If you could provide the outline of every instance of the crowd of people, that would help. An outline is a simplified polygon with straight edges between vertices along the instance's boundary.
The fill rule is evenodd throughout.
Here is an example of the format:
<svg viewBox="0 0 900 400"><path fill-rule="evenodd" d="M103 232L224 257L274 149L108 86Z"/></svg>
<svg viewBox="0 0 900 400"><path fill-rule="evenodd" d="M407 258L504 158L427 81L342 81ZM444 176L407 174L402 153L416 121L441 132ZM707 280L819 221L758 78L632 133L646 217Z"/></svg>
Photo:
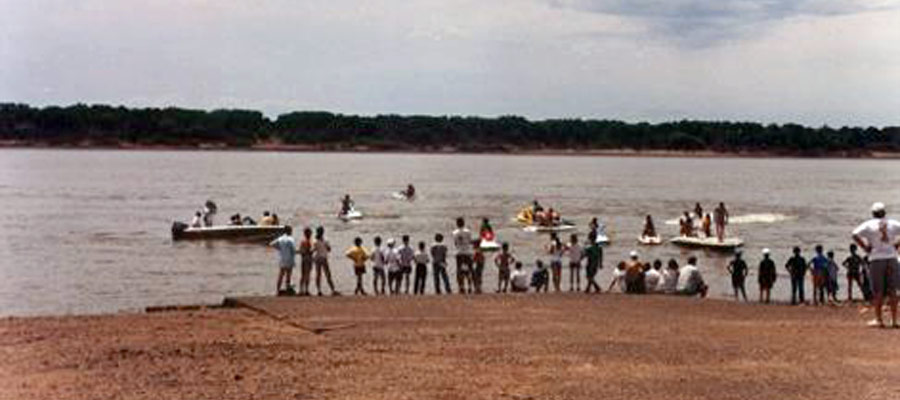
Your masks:
<svg viewBox="0 0 900 400"><path fill-rule="evenodd" d="M790 278L792 304L806 304L805 290L807 275L812 277L813 305L835 304L840 302L838 298L840 268L844 267L847 285L847 301L853 301L853 288L857 287L863 299L871 302L876 314L872 326L885 326L881 307L886 297L891 310L891 326L898 326L896 290L900 284L897 248L900 222L887 218L884 205L876 202L872 207L872 218L854 229L848 255L839 265L833 251L826 252L821 245L814 247L815 255L807 261L799 247L793 248L793 255L783 264ZM596 242L597 230L592 230L583 246L575 233L565 242L554 232L544 247L550 263L541 258L534 259L531 272L504 242L499 251L489 257L479 244L483 238L473 236L462 218L458 218L451 239L455 261L455 283L457 293L483 293L483 275L490 257L498 275L496 293L539 291L563 291L563 265L568 265L568 291L582 291L582 271L585 279L584 293L599 293L603 290L596 280L597 272L603 268L603 248ZM352 264L356 277L355 295L409 294L412 280L412 295L425 294L430 266L434 294L452 293L448 258L451 252L442 233L436 233L430 245L422 240L414 244L408 235L402 236L399 243L393 238L374 237L370 248L364 247L362 238L356 237L352 246L344 254ZM644 262L637 251L631 251L628 260L618 263L606 290L632 294L655 293L706 297L709 288L693 255L682 267L672 258L663 267L663 261ZM322 280L324 276L332 295L338 295L331 276L329 260L332 249L321 226L316 229L314 239L310 228L305 228L298 246L288 226L287 232L269 244L279 250L278 294L310 295L311 275L315 266L315 287L317 295L323 295ZM759 302L770 303L772 289L778 278L776 264L769 249L763 249L758 265ZM751 270L739 249L727 266L735 298L747 301L746 282ZM300 279L297 291L291 285L291 273L295 266L296 252L300 255ZM371 270L371 291L367 291L364 277ZM483 222L480 237L487 230L492 232L488 221ZM859 255L860 248L867 254Z"/></svg>
<svg viewBox="0 0 900 400"><path fill-rule="evenodd" d="M700 203L696 203L693 211L684 211L683 215L679 218L680 235L686 237L701 237L708 238L713 237L713 226L715 229L715 236L720 243L725 239L725 229L729 219L729 214L723 202L720 202L712 213L705 213ZM651 224L650 218L648 215L648 223Z"/></svg>

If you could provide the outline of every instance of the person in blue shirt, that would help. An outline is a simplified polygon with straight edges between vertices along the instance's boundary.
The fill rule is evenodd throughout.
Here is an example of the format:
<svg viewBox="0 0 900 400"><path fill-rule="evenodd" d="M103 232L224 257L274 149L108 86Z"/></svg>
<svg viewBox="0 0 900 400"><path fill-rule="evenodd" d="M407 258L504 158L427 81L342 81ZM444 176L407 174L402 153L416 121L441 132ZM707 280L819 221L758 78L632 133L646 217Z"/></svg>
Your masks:
<svg viewBox="0 0 900 400"><path fill-rule="evenodd" d="M809 268L812 273L813 281L813 304L816 305L825 304L828 276L828 268L829 260L823 253L823 247L820 245L816 245L815 250L816 254L809 263Z"/></svg>

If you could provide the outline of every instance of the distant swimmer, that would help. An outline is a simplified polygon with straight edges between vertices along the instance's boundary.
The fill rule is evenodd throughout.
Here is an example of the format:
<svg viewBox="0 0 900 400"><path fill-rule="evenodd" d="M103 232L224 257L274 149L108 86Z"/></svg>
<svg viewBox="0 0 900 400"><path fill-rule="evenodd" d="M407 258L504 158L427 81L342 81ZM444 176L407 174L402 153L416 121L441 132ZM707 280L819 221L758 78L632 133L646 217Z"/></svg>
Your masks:
<svg viewBox="0 0 900 400"><path fill-rule="evenodd" d="M648 214L645 219L645 222L642 234L642 237L645 238L655 237L657 236L654 222L653 221L652 216Z"/></svg>
<svg viewBox="0 0 900 400"><path fill-rule="evenodd" d="M720 202L718 206L713 213L713 222L715 223L716 235L719 242L723 242L725 235L725 227L728 222L729 214L723 202Z"/></svg>

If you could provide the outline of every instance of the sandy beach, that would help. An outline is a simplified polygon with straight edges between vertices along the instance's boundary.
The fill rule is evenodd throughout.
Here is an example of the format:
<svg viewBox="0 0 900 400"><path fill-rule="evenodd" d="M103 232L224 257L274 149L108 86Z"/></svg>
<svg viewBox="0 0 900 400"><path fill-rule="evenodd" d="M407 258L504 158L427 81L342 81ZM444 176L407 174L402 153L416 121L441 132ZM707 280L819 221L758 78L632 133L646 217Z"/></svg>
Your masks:
<svg viewBox="0 0 900 400"><path fill-rule="evenodd" d="M900 331L866 328L856 306L822 308L730 303L726 301L650 296L549 294L545 295L509 295L401 297L252 298L231 300L239 307L117 315L16 318L0 319L0 399L163 399L186 398L221 399L589 399L900 399Z"/></svg>

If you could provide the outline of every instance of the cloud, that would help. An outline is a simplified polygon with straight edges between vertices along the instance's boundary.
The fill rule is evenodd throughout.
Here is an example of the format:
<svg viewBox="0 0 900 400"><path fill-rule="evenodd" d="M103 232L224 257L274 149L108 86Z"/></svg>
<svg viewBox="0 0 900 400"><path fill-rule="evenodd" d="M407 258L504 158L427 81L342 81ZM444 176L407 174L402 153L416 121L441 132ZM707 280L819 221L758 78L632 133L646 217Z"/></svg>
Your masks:
<svg viewBox="0 0 900 400"><path fill-rule="evenodd" d="M774 24L791 18L843 16L872 11L900 8L900 1L896 0L548 0L550 5L556 7L641 20L651 34L687 47L706 47L728 40L758 34Z"/></svg>

